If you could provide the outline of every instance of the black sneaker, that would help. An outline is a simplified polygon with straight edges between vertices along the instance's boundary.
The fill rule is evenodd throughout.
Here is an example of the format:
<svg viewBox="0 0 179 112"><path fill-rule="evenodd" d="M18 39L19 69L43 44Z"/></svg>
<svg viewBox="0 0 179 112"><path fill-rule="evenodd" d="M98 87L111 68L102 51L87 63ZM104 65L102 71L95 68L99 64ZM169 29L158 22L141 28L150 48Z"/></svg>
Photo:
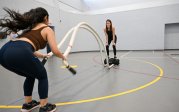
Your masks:
<svg viewBox="0 0 179 112"><path fill-rule="evenodd" d="M29 112L34 109L38 107L39 107L40 103L34 100L31 101L33 102L23 104L21 111L22 112Z"/></svg>
<svg viewBox="0 0 179 112"><path fill-rule="evenodd" d="M47 103L45 106L41 107L40 106L39 112L55 112L56 110L56 105L54 104Z"/></svg>

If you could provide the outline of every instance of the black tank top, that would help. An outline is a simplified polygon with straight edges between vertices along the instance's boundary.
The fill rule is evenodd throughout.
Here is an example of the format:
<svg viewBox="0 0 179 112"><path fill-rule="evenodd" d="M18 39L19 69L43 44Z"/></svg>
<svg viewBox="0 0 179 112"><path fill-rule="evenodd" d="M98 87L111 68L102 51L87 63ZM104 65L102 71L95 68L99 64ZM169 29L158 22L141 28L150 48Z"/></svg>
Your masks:
<svg viewBox="0 0 179 112"><path fill-rule="evenodd" d="M107 30L106 32L108 36L108 38L109 40L113 40L113 33L114 32L110 31ZM116 38L117 38L116 34L115 37Z"/></svg>
<svg viewBox="0 0 179 112"><path fill-rule="evenodd" d="M111 39L112 41L113 37L113 32L111 31L106 31L107 35L108 35L108 39Z"/></svg>

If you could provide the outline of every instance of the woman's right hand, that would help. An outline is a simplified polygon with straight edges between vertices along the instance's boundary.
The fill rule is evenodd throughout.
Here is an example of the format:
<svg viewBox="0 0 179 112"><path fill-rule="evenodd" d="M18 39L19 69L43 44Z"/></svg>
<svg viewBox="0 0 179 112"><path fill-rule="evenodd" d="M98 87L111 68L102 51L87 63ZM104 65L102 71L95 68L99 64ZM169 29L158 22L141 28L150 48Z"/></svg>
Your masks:
<svg viewBox="0 0 179 112"><path fill-rule="evenodd" d="M62 55L62 57L61 57L63 61L66 61L68 59L66 57Z"/></svg>
<svg viewBox="0 0 179 112"><path fill-rule="evenodd" d="M64 61L66 61L67 59L64 55L62 59Z"/></svg>

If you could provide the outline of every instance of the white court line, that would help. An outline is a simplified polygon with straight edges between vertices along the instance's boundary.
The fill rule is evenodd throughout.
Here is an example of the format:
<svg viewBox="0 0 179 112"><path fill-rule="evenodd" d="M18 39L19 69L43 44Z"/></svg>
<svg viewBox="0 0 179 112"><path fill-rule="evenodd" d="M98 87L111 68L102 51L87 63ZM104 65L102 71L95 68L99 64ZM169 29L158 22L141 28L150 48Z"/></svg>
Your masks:
<svg viewBox="0 0 179 112"><path fill-rule="evenodd" d="M155 51L153 49L153 54L155 54Z"/></svg>
<svg viewBox="0 0 179 112"><path fill-rule="evenodd" d="M130 51L120 56L120 58L123 58L131 53L133 51Z"/></svg>

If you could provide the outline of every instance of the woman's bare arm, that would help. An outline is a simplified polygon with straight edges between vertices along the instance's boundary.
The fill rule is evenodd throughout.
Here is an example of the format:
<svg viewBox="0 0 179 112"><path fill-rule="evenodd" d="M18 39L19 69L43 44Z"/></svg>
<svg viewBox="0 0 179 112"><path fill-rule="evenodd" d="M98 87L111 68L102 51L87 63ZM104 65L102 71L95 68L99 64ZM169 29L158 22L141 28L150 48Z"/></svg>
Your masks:
<svg viewBox="0 0 179 112"><path fill-rule="evenodd" d="M62 60L66 60L66 59L57 47L57 44L54 31L50 28L48 27L44 29L47 35L46 35L48 43L51 49L51 50L53 53L54 54L58 57L64 59Z"/></svg>
<svg viewBox="0 0 179 112"><path fill-rule="evenodd" d="M113 26L112 30L113 34L113 45L115 45L115 28Z"/></svg>
<svg viewBox="0 0 179 112"><path fill-rule="evenodd" d="M38 51L36 51L35 50L34 55L39 58L44 58L46 56Z"/></svg>
<svg viewBox="0 0 179 112"><path fill-rule="evenodd" d="M38 51L36 51L35 50L34 55L39 58L44 58L50 56L48 54L44 54Z"/></svg>

